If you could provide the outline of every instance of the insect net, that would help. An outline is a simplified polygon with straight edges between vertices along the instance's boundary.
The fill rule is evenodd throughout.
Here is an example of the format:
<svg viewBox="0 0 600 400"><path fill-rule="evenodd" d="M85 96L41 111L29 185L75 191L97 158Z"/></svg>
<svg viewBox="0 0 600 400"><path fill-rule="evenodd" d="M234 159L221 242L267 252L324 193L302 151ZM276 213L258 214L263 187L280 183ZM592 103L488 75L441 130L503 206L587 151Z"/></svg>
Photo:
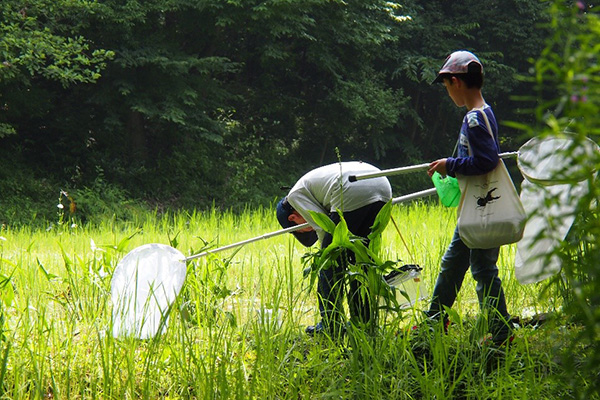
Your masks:
<svg viewBox="0 0 600 400"><path fill-rule="evenodd" d="M152 338L159 333L163 333L167 327L170 309L183 285L186 275L185 256L177 250L167 245L154 243L141 246L133 250L124 257L115 269L111 282L111 298L113 307L112 318L112 332L114 337L132 336L142 339Z"/></svg>
<svg viewBox="0 0 600 400"><path fill-rule="evenodd" d="M561 268L561 262L556 250L567 235L576 217L576 208L580 199L588 193L587 178L592 173L590 160L596 159L599 148L594 142L588 139L581 141L566 137L533 138L519 149L518 166L525 179L522 183L520 198L528 217L523 237L517 244L515 260L515 274L519 282L523 284L539 282L559 272Z"/></svg>

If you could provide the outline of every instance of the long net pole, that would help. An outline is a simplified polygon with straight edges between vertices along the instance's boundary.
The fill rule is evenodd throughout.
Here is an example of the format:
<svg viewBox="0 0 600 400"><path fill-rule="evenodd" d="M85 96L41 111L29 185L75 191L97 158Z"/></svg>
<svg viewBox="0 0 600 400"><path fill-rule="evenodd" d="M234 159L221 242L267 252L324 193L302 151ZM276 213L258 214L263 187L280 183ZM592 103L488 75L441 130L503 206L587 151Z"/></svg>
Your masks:
<svg viewBox="0 0 600 400"><path fill-rule="evenodd" d="M289 233L306 228L310 226L307 222L303 224L294 226L269 233L228 245L214 249L208 250L198 254L186 257L184 261L189 261L200 258L205 256L241 246L258 241ZM398 197L392 199L392 204L397 204L410 201L435 194L437 190L434 188L429 189Z"/></svg>

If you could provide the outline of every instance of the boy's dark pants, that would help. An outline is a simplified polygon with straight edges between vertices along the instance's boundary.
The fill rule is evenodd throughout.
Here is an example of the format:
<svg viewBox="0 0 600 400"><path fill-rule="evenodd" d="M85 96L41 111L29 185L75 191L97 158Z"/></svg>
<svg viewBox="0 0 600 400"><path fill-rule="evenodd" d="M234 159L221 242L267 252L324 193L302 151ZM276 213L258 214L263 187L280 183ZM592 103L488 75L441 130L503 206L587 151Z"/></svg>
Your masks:
<svg viewBox="0 0 600 400"><path fill-rule="evenodd" d="M451 308L461 288L466 273L470 266L473 277L477 283L476 288L480 309L489 311L489 330L496 339L504 339L511 333L508 324L510 317L507 311L505 298L496 264L499 253L499 248L485 249L470 249L461 241L457 227L450 244L442 259L441 268L433 292L431 305L427 314L432 317L444 315L444 307Z"/></svg>

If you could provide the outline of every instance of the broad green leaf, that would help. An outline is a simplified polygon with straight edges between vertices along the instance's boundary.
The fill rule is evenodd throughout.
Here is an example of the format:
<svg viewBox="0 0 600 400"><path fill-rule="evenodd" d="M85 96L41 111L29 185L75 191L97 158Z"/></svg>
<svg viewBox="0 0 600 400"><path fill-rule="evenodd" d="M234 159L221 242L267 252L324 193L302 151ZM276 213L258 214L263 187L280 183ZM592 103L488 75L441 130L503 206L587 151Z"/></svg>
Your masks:
<svg viewBox="0 0 600 400"><path fill-rule="evenodd" d="M329 246L340 247L347 247L351 246L349 238L350 234L347 224L345 220L342 215L340 222L336 225L333 233L333 237L332 242Z"/></svg>
<svg viewBox="0 0 600 400"><path fill-rule="evenodd" d="M380 251L382 244L382 235L386 228L391 218L391 214L393 206L391 199L384 206L380 211L376 217L375 221L372 227L372 230L368 237L370 241L369 246L373 253L378 254Z"/></svg>
<svg viewBox="0 0 600 400"><path fill-rule="evenodd" d="M308 211L311 217L319 227L320 227L326 232L333 235L334 231L336 227L335 223L325 214L312 211Z"/></svg>
<svg viewBox="0 0 600 400"><path fill-rule="evenodd" d="M378 235L381 235L385 230L388 224L390 219L393 206L391 199L384 205L377 215L368 238L372 239Z"/></svg>

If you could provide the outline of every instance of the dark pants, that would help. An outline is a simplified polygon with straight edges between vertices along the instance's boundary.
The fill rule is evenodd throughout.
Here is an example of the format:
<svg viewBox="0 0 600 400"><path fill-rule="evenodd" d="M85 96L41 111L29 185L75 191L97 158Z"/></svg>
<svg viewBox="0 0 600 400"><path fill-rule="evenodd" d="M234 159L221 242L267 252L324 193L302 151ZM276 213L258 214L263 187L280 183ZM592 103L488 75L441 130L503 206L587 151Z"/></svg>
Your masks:
<svg viewBox="0 0 600 400"><path fill-rule="evenodd" d="M348 265L355 263L355 256L353 252L345 251L336 264L327 269L322 269L319 276L318 287L319 306L323 322L326 326L335 321L340 321L342 313L342 293L344 292L343 275ZM367 237L370 233L377 215L385 204L384 202L376 202L350 212L342 213L350 232L357 236L363 237L367 246L369 242ZM369 320L370 313L368 299L363 299L360 293L360 283L352 279L347 296L351 317L356 318L360 321L365 322ZM326 234L322 243L322 248L326 248L332 241L332 235ZM339 214L335 212L329 215L332 221L336 224L340 222Z"/></svg>
<svg viewBox="0 0 600 400"><path fill-rule="evenodd" d="M485 249L469 249L461 240L456 228L452 240L446 252L442 258L441 267L433 292L431 305L427 315L434 317L444 315L444 307L452 307L461 288L466 273L470 266L473 277L477 283L476 289L481 310L490 311L490 331L497 337L503 337L509 335L509 327L506 322L511 318L507 311L506 303L501 281L498 275L498 269L496 265L499 253L499 248Z"/></svg>

